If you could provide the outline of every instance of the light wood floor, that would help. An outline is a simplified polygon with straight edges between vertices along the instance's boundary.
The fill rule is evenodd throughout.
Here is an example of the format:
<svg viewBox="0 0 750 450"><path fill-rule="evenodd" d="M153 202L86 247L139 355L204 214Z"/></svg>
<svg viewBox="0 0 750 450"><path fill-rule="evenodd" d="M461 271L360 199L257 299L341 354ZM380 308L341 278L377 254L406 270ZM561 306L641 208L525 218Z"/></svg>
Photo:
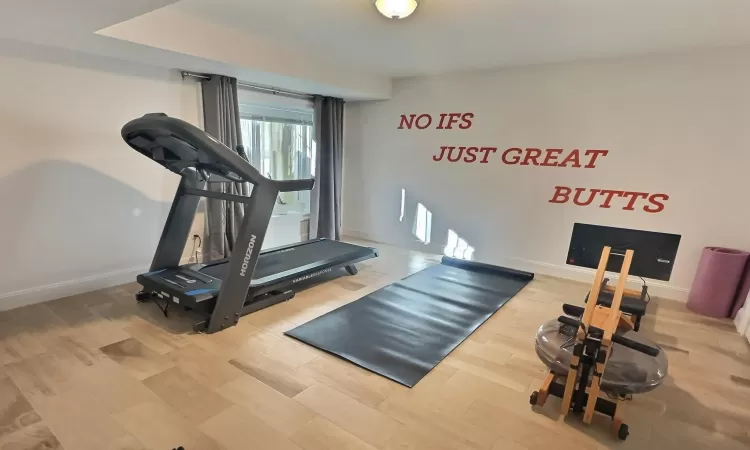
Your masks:
<svg viewBox="0 0 750 450"><path fill-rule="evenodd" d="M627 418L632 435L624 444L613 439L606 426L583 427L577 419L562 420L557 412L559 401L552 398L542 410L531 410L528 395L537 388L546 371L534 353L533 337L540 323L559 315L562 302L582 303L588 285L539 276L411 390L398 385L284 336L283 332L431 264L434 258L381 245L381 257L360 265L360 274L330 282L299 294L295 299L244 318L239 326L214 335L190 335L191 321L183 317L165 319L153 304L139 305L132 299L139 286L133 284L0 313L0 449L135 450L145 449L168 450L181 444L188 450L237 449L323 450L564 449L628 448L637 449L750 449L750 349L728 321L709 320L690 313L680 303L656 299L642 329L668 351L671 373L663 386L630 402Z"/></svg>

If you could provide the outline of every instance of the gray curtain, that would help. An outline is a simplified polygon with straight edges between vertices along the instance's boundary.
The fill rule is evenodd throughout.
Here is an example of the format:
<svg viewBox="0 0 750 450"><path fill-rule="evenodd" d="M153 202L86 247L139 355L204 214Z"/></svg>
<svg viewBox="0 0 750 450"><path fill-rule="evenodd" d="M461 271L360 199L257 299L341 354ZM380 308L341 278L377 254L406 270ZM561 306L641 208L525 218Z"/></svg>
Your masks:
<svg viewBox="0 0 750 450"><path fill-rule="evenodd" d="M319 238L341 239L341 201L343 157L344 103L343 99L316 96L314 103L314 120L316 148L316 171L315 176L316 182L311 201L310 235Z"/></svg>
<svg viewBox="0 0 750 450"><path fill-rule="evenodd" d="M242 148L238 99L237 92L237 79L213 74L210 79L202 81L202 93L205 131L247 160L247 156ZM206 199L206 223L205 236L203 241L204 261L226 258L230 256L244 215L244 204L213 199ZM209 182L207 188L212 191L240 195L249 195L250 187L245 183L231 183Z"/></svg>

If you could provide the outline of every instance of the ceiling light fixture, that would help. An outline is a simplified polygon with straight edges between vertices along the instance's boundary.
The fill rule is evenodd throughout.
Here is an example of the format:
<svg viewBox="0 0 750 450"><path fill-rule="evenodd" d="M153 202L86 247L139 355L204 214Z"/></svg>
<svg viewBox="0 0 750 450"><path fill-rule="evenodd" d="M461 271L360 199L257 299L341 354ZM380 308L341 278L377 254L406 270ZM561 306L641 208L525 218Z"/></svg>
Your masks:
<svg viewBox="0 0 750 450"><path fill-rule="evenodd" d="M396 19L402 19L411 15L416 9L418 5L418 0L375 0L374 3L379 12L387 18Z"/></svg>

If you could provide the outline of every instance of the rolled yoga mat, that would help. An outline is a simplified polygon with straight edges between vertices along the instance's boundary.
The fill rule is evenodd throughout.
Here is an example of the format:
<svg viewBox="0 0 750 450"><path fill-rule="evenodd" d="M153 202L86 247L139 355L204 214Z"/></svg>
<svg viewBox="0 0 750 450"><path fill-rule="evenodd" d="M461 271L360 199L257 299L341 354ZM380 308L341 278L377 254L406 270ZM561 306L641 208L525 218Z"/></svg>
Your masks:
<svg viewBox="0 0 750 450"><path fill-rule="evenodd" d="M739 250L715 247L706 247L703 251L698 268L688 299L687 305L690 310L710 317L725 318L730 316L739 285L742 278L750 254Z"/></svg>
<svg viewBox="0 0 750 450"><path fill-rule="evenodd" d="M745 304L747 299L750 292L750 258L749 258L744 271L737 293L735 297L734 304L731 314L731 318L735 319L739 311Z"/></svg>

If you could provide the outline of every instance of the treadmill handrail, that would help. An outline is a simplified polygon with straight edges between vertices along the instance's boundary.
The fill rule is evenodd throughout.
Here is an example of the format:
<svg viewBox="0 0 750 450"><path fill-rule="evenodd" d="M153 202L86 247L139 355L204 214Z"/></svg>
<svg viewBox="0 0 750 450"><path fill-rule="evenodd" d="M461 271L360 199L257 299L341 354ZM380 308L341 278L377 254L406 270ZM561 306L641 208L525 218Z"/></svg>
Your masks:
<svg viewBox="0 0 750 450"><path fill-rule="evenodd" d="M280 192L292 192L299 191L312 190L314 186L315 180L313 179L296 179L294 180L269 180L276 183L277 187Z"/></svg>
<svg viewBox="0 0 750 450"><path fill-rule="evenodd" d="M159 113L151 113L130 121L122 129L122 137L131 145L129 136L148 130L165 132L204 152L214 159L238 174L240 178L254 185L267 184L274 185L280 192L287 192L313 189L315 179L305 179L278 181L270 179L264 176L245 159L225 145L221 143L209 134L188 122Z"/></svg>

